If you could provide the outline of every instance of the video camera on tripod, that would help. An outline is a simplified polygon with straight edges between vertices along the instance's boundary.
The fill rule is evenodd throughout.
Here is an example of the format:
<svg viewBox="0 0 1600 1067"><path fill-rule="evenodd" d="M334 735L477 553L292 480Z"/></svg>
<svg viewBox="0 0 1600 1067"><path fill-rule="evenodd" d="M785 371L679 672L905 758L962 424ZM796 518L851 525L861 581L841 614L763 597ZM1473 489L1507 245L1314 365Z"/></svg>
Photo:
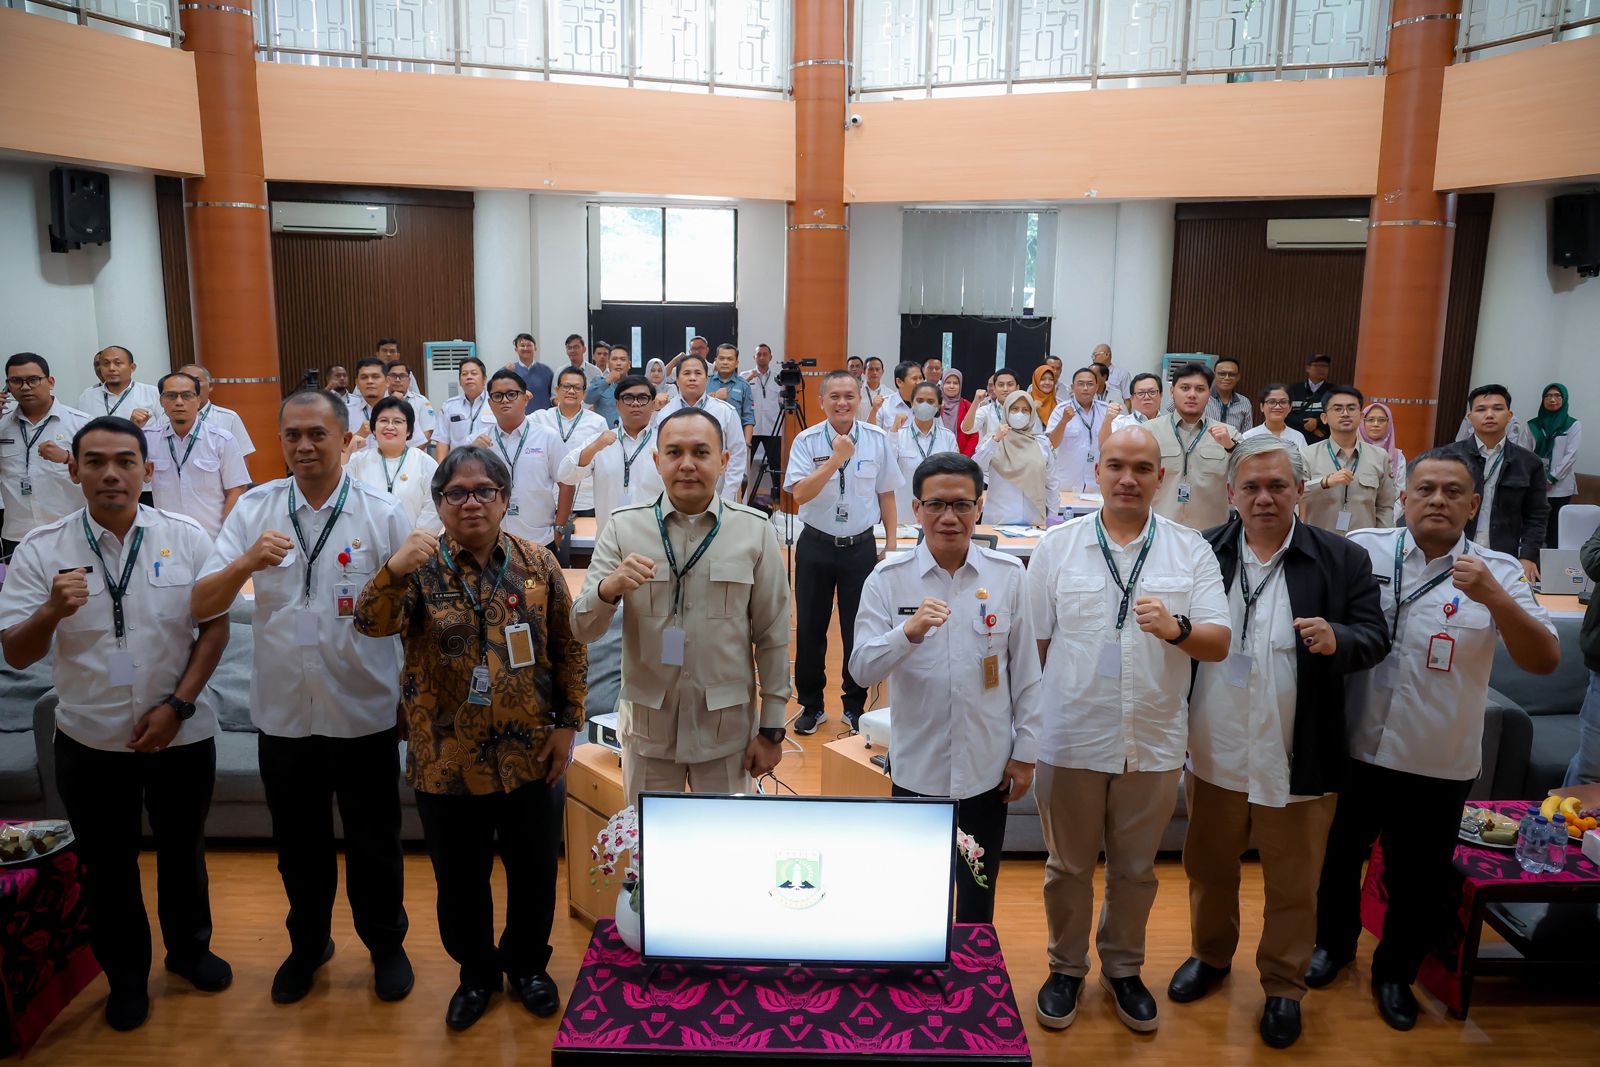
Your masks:
<svg viewBox="0 0 1600 1067"><path fill-rule="evenodd" d="M785 359L781 364L777 380L782 390L782 399L789 403L795 403L797 396L797 391L802 383L802 367L817 367L817 362L815 357L801 360Z"/></svg>

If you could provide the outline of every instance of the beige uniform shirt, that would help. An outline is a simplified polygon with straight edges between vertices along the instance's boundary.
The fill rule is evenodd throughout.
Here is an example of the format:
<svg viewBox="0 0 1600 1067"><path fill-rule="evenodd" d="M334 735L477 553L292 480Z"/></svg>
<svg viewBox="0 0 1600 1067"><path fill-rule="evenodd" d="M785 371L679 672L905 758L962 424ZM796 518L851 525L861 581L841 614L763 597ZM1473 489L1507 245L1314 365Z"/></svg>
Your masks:
<svg viewBox="0 0 1600 1067"><path fill-rule="evenodd" d="M763 512L718 498L707 512L685 517L663 493L659 504L680 572L720 517L721 525L713 543L683 578L677 618L673 616L674 582L651 501L617 508L599 535L585 582L573 609L573 630L579 641L593 642L604 632L618 607L599 598L598 585L632 552L654 560L655 579L625 595L621 697L618 717L622 744L637 755L689 764L723 758L745 749L760 727L782 727L791 691L789 665L790 602L784 560L774 531ZM664 663L663 636L670 628L684 631L681 667Z"/></svg>
<svg viewBox="0 0 1600 1067"><path fill-rule="evenodd" d="M1203 530L1225 522L1230 511L1226 486L1226 475L1229 453L1210 433L1210 427L1218 424L1203 417L1199 425L1200 440L1195 442L1194 433L1187 429L1175 430L1180 425L1176 415L1168 414L1151 419L1146 425L1159 442L1165 474L1151 506L1157 514L1195 530ZM1229 438L1236 443L1240 433L1229 425ZM1187 501L1182 500L1182 486L1187 486Z"/></svg>
<svg viewBox="0 0 1600 1067"><path fill-rule="evenodd" d="M1301 451L1308 472L1300 516L1308 524L1343 534L1355 529L1388 528L1394 526L1394 507L1397 491L1387 451L1357 438L1354 455L1343 452L1331 440L1306 445ZM1347 486L1321 487L1322 479L1342 469L1350 469L1354 461L1355 479Z"/></svg>

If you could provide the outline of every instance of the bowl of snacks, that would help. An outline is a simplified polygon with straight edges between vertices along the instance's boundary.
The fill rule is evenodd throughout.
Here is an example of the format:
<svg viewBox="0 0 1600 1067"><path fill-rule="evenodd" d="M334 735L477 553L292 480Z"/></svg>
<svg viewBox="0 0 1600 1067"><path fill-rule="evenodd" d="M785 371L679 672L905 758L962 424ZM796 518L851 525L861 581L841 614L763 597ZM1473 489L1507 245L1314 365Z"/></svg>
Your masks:
<svg viewBox="0 0 1600 1067"><path fill-rule="evenodd" d="M1462 841L1482 847L1511 850L1516 847L1519 820L1484 808L1466 804L1464 808L1458 836Z"/></svg>
<svg viewBox="0 0 1600 1067"><path fill-rule="evenodd" d="M69 823L57 820L38 820L7 823L0 827L0 866L9 866L33 862L49 855L72 842L73 834Z"/></svg>

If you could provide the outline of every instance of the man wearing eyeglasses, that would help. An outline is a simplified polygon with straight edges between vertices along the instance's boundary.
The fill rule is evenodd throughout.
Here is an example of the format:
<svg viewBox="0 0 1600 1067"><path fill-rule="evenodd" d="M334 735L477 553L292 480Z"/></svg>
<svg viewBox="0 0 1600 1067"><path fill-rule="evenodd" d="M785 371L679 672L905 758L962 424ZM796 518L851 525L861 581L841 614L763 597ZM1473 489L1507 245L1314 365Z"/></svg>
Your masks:
<svg viewBox="0 0 1600 1067"><path fill-rule="evenodd" d="M957 824L983 848L987 886L958 879L956 922L991 923L1008 806L1024 797L1031 785L1038 748L1041 670L1027 599L1024 565L1017 558L971 544L982 498L982 472L975 461L955 451L924 458L912 475L912 511L926 535L915 550L884 560L866 579L858 612L850 670L858 682L869 687L888 678L894 737L892 794L957 798Z"/></svg>
<svg viewBox="0 0 1600 1067"><path fill-rule="evenodd" d="M152 467L151 484L156 508L194 518L213 540L219 534L224 520L251 482L238 441L218 423L200 419L200 386L196 377L176 371L163 377L158 384L162 408L167 417L160 429L145 428Z"/></svg>
<svg viewBox="0 0 1600 1067"><path fill-rule="evenodd" d="M199 413L197 417L200 421L215 424L230 433L238 443L242 455L249 456L255 451L255 447L239 416L235 411L212 402L213 379L208 369L199 364L189 364L178 368L180 372L191 375L199 384Z"/></svg>
<svg viewBox="0 0 1600 1067"><path fill-rule="evenodd" d="M566 452L559 469L559 479L564 485L575 486L585 479L592 479L596 531L604 529L612 513L621 506L655 499L664 488L655 464L656 436L651 424L656 391L649 379L641 375L628 375L616 382L616 400L621 420L617 430L608 430L582 446Z"/></svg>
<svg viewBox="0 0 1600 1067"><path fill-rule="evenodd" d="M100 384L83 390L77 408L93 417L116 415L126 418L144 429L152 419L161 420L157 388L148 383L134 380L133 376L136 366L131 351L123 346L111 345L96 353L93 363Z"/></svg>
<svg viewBox="0 0 1600 1067"><path fill-rule="evenodd" d="M7 358L5 390L13 402L0 418L0 504L4 509L4 522L0 534L0 558L8 559L18 543L31 530L65 516L82 506L82 496L67 470L72 438L91 416L53 398L55 380L44 357L24 351Z"/></svg>
<svg viewBox="0 0 1600 1067"><path fill-rule="evenodd" d="M412 406L414 421L412 440L408 441L409 447L418 447L431 441L436 427L436 416L430 401L415 389L414 378L404 360L392 359L385 365L386 385L388 393L406 401Z"/></svg>
<svg viewBox="0 0 1600 1067"><path fill-rule="evenodd" d="M530 420L536 425L548 429L558 438L557 463L573 448L585 445L606 432L609 427L604 417L583 405L588 388L580 370L574 367L563 368L556 376L556 406L534 413ZM564 536L565 522L573 516L592 516L594 512L594 494L592 481L587 479L575 487L561 486L563 490L572 488L572 496L568 506L561 509L562 523L557 536Z"/></svg>
<svg viewBox="0 0 1600 1067"><path fill-rule="evenodd" d="M496 452L511 471L510 496L504 519L505 530L514 535L555 550L571 515L574 487L559 483L558 476L565 450L559 434L536 417L524 414L526 397L520 378L514 371L498 370L489 381L489 398L496 425L473 441L476 446ZM579 373L568 368L569 381Z"/></svg>
<svg viewBox="0 0 1600 1067"><path fill-rule="evenodd" d="M1388 455L1383 447L1361 440L1357 432L1364 403L1362 394L1354 386L1332 385L1324 388L1324 424L1329 432L1328 439L1305 445L1301 450L1307 472L1301 516L1306 523L1344 535L1355 529L1392 528L1397 492Z"/></svg>
<svg viewBox="0 0 1600 1067"><path fill-rule="evenodd" d="M385 361L376 357L365 357L356 364L355 373L356 389L345 398L348 412L348 428L359 443L356 447L369 447L373 441L374 407L388 393ZM413 446L421 443L422 437L414 432L407 446Z"/></svg>

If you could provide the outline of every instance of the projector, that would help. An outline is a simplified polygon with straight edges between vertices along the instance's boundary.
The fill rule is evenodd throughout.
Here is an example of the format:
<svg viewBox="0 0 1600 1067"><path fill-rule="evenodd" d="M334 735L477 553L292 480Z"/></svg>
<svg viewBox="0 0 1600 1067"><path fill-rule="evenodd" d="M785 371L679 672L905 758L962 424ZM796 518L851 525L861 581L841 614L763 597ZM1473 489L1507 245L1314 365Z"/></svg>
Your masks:
<svg viewBox="0 0 1600 1067"><path fill-rule="evenodd" d="M890 707L886 706L866 712L859 719L858 728L868 748L878 747L888 750L890 743Z"/></svg>
<svg viewBox="0 0 1600 1067"><path fill-rule="evenodd" d="M586 721L587 738L590 742L602 745L614 751L620 752L621 748L617 732L618 715L615 711L590 717Z"/></svg>

